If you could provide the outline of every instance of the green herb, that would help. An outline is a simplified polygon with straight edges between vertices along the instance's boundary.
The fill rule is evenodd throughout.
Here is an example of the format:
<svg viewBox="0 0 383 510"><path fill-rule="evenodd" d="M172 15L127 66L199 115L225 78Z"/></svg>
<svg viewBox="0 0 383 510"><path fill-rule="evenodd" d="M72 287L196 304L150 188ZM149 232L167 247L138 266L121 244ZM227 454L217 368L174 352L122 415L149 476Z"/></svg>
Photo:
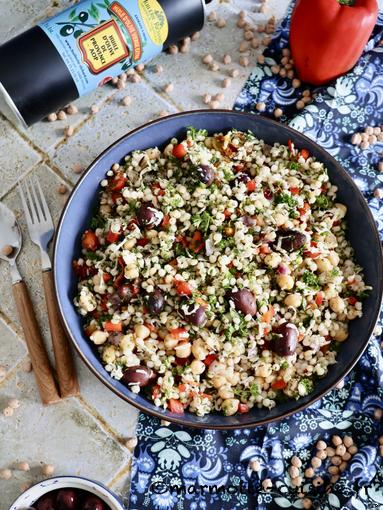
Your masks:
<svg viewBox="0 0 383 510"><path fill-rule="evenodd" d="M362 300L367 298L369 296L370 292L370 290L366 290L356 293L356 295L358 299L358 300Z"/></svg>
<svg viewBox="0 0 383 510"><path fill-rule="evenodd" d="M201 215L197 214L192 216L191 221L192 219L192 224L198 229L206 233L213 218L207 211L204 211Z"/></svg>
<svg viewBox="0 0 383 510"><path fill-rule="evenodd" d="M337 268L333 268L330 272L331 277L335 278L336 277L340 275L340 270Z"/></svg>
<svg viewBox="0 0 383 510"><path fill-rule="evenodd" d="M275 196L275 203L278 204L284 203L288 205L291 208L295 208L298 204L297 200L293 198L293 196L287 193L280 193Z"/></svg>
<svg viewBox="0 0 383 510"><path fill-rule="evenodd" d="M106 219L104 218L99 214L95 214L91 219L89 223L89 225L90 229L95 230L98 228L103 228L105 227Z"/></svg>
<svg viewBox="0 0 383 510"><path fill-rule="evenodd" d="M225 330L224 334L227 341L231 342L232 340L233 335L235 332L235 327L234 329L233 325L229 325L227 329Z"/></svg>
<svg viewBox="0 0 383 510"><path fill-rule="evenodd" d="M306 378L302 378L299 382L299 384L303 385L305 389L306 393L306 395L312 392L314 387L313 382L311 379Z"/></svg>
<svg viewBox="0 0 383 510"><path fill-rule="evenodd" d="M196 139L200 137L204 137L208 136L208 131L204 129L201 129L199 130L191 126L187 128L187 137L189 137L193 140L198 140Z"/></svg>
<svg viewBox="0 0 383 510"><path fill-rule="evenodd" d="M308 315L303 319L302 323L305 328L309 327L309 326L311 322L312 317L309 315Z"/></svg>
<svg viewBox="0 0 383 510"><path fill-rule="evenodd" d="M255 135L250 131L248 130L245 134L245 140L247 141L251 141L255 139Z"/></svg>
<svg viewBox="0 0 383 510"><path fill-rule="evenodd" d="M326 210L332 207L333 203L330 198L325 195L319 195L317 198L315 203L319 210Z"/></svg>
<svg viewBox="0 0 383 510"><path fill-rule="evenodd" d="M250 392L253 397L257 397L260 393L260 390L258 384L254 383L250 386Z"/></svg>
<svg viewBox="0 0 383 510"><path fill-rule="evenodd" d="M87 251L85 255L86 258L90 260L95 261L100 260L102 257L103 256L93 251Z"/></svg>
<svg viewBox="0 0 383 510"><path fill-rule="evenodd" d="M208 299L207 299L209 304L212 309L214 309L217 303L217 297L214 295L209 295Z"/></svg>
<svg viewBox="0 0 383 510"><path fill-rule="evenodd" d="M226 169L223 169L223 172L225 180L229 182L232 181L236 178L235 174L231 171Z"/></svg>
<svg viewBox="0 0 383 510"><path fill-rule="evenodd" d="M318 276L313 273L313 272L306 270L305 270L302 276L302 281L309 287L316 290L320 288Z"/></svg>
<svg viewBox="0 0 383 510"><path fill-rule="evenodd" d="M170 367L172 363L171 359L169 358L171 357L167 357L162 361L164 362L162 362L166 369L170 368Z"/></svg>
<svg viewBox="0 0 383 510"><path fill-rule="evenodd" d="M288 164L288 168L294 170L298 170L300 167L299 163L295 162L296 161L292 161Z"/></svg>
<svg viewBox="0 0 383 510"><path fill-rule="evenodd" d="M103 323L109 321L113 316L113 314L103 313L97 320L97 322L101 327Z"/></svg>
<svg viewBox="0 0 383 510"><path fill-rule="evenodd" d="M251 394L250 390L248 389L238 388L234 388L234 395L238 397L241 400L245 400L247 401Z"/></svg>
<svg viewBox="0 0 383 510"><path fill-rule="evenodd" d="M236 244L236 242L233 237L229 237L221 240L217 245L218 248L223 251L227 247L234 247Z"/></svg>
<svg viewBox="0 0 383 510"><path fill-rule="evenodd" d="M284 370L286 370L289 366L289 364L287 360L284 360L281 364L281 368Z"/></svg>

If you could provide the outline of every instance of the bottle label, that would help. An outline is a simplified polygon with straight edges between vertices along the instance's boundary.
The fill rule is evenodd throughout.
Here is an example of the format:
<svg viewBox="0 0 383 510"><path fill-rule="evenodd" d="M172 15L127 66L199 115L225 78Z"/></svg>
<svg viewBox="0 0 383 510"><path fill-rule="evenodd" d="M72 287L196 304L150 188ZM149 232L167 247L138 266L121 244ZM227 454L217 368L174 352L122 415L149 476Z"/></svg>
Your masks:
<svg viewBox="0 0 383 510"><path fill-rule="evenodd" d="M146 62L162 51L164 43L168 36L168 23L165 13L157 0L102 0L96 1L86 0L39 24L56 48L72 76L80 96L84 95L135 65Z"/></svg>

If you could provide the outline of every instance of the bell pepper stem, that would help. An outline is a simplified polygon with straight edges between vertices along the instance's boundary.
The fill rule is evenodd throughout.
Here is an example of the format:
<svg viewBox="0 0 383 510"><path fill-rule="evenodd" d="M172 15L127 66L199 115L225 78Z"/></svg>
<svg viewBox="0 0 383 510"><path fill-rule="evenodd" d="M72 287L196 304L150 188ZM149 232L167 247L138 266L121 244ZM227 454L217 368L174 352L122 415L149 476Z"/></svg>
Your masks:
<svg viewBox="0 0 383 510"><path fill-rule="evenodd" d="M338 0L338 2L342 5L349 6L353 6L355 4L355 0Z"/></svg>

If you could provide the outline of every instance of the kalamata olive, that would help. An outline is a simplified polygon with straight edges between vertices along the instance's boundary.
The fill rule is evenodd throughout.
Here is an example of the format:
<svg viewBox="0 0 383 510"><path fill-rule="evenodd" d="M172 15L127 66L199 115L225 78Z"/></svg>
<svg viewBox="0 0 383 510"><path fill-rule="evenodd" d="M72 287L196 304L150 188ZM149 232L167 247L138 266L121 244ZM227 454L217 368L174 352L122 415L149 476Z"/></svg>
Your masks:
<svg viewBox="0 0 383 510"><path fill-rule="evenodd" d="M138 211L137 216L137 220L140 226L146 228L152 228L159 225L162 221L163 215L159 210L154 207L152 203L148 202L142 204Z"/></svg>
<svg viewBox="0 0 383 510"><path fill-rule="evenodd" d="M195 326L199 327L203 325L206 321L207 317L206 316L205 308L194 303L190 304L185 304L181 307L182 313L186 321Z"/></svg>
<svg viewBox="0 0 383 510"><path fill-rule="evenodd" d="M82 506L82 510L106 510L106 508L105 504L101 499L94 495L90 495L85 498L85 499Z"/></svg>
<svg viewBox="0 0 383 510"><path fill-rule="evenodd" d="M137 384L141 387L143 387L147 385L153 377L154 372L149 368L145 366L138 365L136 366L128 367L125 371L121 380L126 386L129 386Z"/></svg>
<svg viewBox="0 0 383 510"><path fill-rule="evenodd" d="M49 493L44 495L35 503L36 510L55 510L55 494L53 493Z"/></svg>
<svg viewBox="0 0 383 510"><path fill-rule="evenodd" d="M126 285L124 284L119 287L117 292L118 292L119 299L126 303L130 302L133 297L133 291L131 285Z"/></svg>
<svg viewBox="0 0 383 510"><path fill-rule="evenodd" d="M245 215L241 217L240 216L240 220L248 227L250 227L256 225L257 223L256 219L251 217L252 216Z"/></svg>
<svg viewBox="0 0 383 510"><path fill-rule="evenodd" d="M117 307L118 306L121 304L122 299L118 292L115 292L111 294L108 294L108 302Z"/></svg>
<svg viewBox="0 0 383 510"><path fill-rule="evenodd" d="M271 343L271 350L277 354L281 356L289 356L295 353L297 345L298 330L295 325L286 322L276 328L273 332L273 337Z"/></svg>
<svg viewBox="0 0 383 510"><path fill-rule="evenodd" d="M108 338L108 342L114 345L118 346L120 343L124 335L121 333L117 333L113 332L115 333L110 333Z"/></svg>
<svg viewBox="0 0 383 510"><path fill-rule="evenodd" d="M78 493L75 489L71 489L62 489L57 493L56 504L56 510L78 510L79 497Z"/></svg>
<svg viewBox="0 0 383 510"><path fill-rule="evenodd" d="M147 300L147 305L149 310L152 314L157 315L161 313L165 305L165 299L160 289L155 289L154 292L149 294Z"/></svg>
<svg viewBox="0 0 383 510"><path fill-rule="evenodd" d="M207 186L210 186L213 182L215 178L215 174L214 170L211 166L207 165L201 165L197 168L197 172L199 180Z"/></svg>
<svg viewBox="0 0 383 510"><path fill-rule="evenodd" d="M250 181L251 179L249 175L243 172L241 172L237 174L236 177L240 182L246 183Z"/></svg>
<svg viewBox="0 0 383 510"><path fill-rule="evenodd" d="M250 291L246 289L242 289L242 290L231 292L228 295L229 300L233 301L236 310L240 311L246 315L254 316L257 310L255 297Z"/></svg>
<svg viewBox="0 0 383 510"><path fill-rule="evenodd" d="M268 188L266 188L263 193L265 198L268 200L272 200L273 196L274 196L272 191Z"/></svg>
<svg viewBox="0 0 383 510"><path fill-rule="evenodd" d="M289 252L295 251L300 249L306 242L306 235L296 230L289 229L285 230L277 230L277 237L273 245L279 246L283 249Z"/></svg>

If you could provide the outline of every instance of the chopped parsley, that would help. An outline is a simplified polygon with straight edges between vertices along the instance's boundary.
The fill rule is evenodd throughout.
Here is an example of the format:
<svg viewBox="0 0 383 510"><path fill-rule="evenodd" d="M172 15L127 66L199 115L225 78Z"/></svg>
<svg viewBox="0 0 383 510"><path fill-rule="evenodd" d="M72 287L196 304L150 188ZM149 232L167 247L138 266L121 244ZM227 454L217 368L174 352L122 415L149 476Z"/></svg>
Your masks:
<svg viewBox="0 0 383 510"><path fill-rule="evenodd" d="M255 383L252 383L250 387L250 393L253 397L257 397L260 393L259 385Z"/></svg>
<svg viewBox="0 0 383 510"><path fill-rule="evenodd" d="M205 233L208 231L211 222L213 218L207 211L204 211L201 215L197 214L192 216L191 220L193 225L194 226Z"/></svg>
<svg viewBox="0 0 383 510"><path fill-rule="evenodd" d="M99 254L93 251L87 251L85 255L86 258L90 260L95 261L102 259L102 255Z"/></svg>
<svg viewBox="0 0 383 510"><path fill-rule="evenodd" d="M241 400L245 400L246 402L249 398L251 394L250 390L248 389L238 388L234 388L234 395L238 397Z"/></svg>
<svg viewBox="0 0 383 510"><path fill-rule="evenodd" d="M319 210L326 210L332 207L333 203L331 199L325 195L319 195L317 198L315 203Z"/></svg>
<svg viewBox="0 0 383 510"><path fill-rule="evenodd" d="M289 169L298 170L300 167L299 163L295 161L291 161L288 165L288 167Z"/></svg>
<svg viewBox="0 0 383 510"><path fill-rule="evenodd" d="M89 223L89 228L93 230L95 230L98 228L104 228L106 223L106 219L104 218L99 214L95 214L91 219Z"/></svg>
<svg viewBox="0 0 383 510"><path fill-rule="evenodd" d="M305 270L302 276L302 280L307 286L312 288L313 289L318 289L320 288L319 281L319 277L312 272L307 270Z"/></svg>
<svg viewBox="0 0 383 510"><path fill-rule="evenodd" d="M208 131L204 129L199 129L199 130L193 127L188 127L187 130L187 137L190 137L192 140L196 140L201 137L207 137L208 135Z"/></svg>
<svg viewBox="0 0 383 510"><path fill-rule="evenodd" d="M305 392L306 395L312 392L314 387L313 382L311 379L306 378L302 378L299 382L299 385L303 385Z"/></svg>
<svg viewBox="0 0 383 510"><path fill-rule="evenodd" d="M297 200L293 198L293 196L287 193L280 193L275 196L275 202L276 204L280 204L284 203L288 205L290 209L291 208L296 208L297 204L298 204Z"/></svg>
<svg viewBox="0 0 383 510"><path fill-rule="evenodd" d="M286 370L289 366L289 364L287 360L284 360L281 364L281 368L284 370Z"/></svg>

